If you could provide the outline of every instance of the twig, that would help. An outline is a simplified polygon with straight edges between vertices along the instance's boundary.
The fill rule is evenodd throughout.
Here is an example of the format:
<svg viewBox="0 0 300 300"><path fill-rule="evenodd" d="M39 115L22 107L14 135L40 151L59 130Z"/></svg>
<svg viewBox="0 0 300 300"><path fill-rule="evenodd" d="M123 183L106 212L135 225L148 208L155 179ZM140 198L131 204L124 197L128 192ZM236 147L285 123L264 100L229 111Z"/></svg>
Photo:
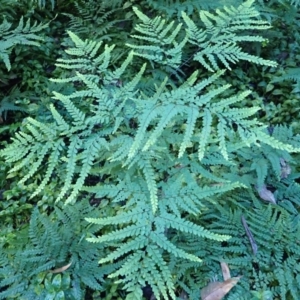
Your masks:
<svg viewBox="0 0 300 300"><path fill-rule="evenodd" d="M250 242L252 250L254 255L256 255L257 251L258 251L258 247L251 232L249 227L243 215L242 214L241 220L246 232L246 234Z"/></svg>

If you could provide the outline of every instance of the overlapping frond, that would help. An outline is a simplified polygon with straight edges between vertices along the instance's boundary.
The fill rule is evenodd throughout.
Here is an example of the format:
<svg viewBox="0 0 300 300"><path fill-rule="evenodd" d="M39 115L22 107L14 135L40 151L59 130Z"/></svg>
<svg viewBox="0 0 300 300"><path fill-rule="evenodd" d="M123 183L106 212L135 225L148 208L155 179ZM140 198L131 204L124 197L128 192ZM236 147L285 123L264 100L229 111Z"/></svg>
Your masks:
<svg viewBox="0 0 300 300"><path fill-rule="evenodd" d="M0 25L0 60L3 60L8 71L12 68L10 63L9 56L14 46L18 44L37 46L39 46L41 41L43 41L42 37L36 34L41 31L49 25L47 24L39 24L36 22L32 25L29 18L24 24L24 20L22 16L19 22L18 26L14 29L12 29L12 24L5 19L4 19Z"/></svg>
<svg viewBox="0 0 300 300"><path fill-rule="evenodd" d="M297 212L299 186L291 179L292 161L289 152L300 152L300 138L284 126L275 127L272 133L256 118L259 108L242 106L250 91L231 92L229 84L219 79L226 71L221 69L221 64L229 72L234 64L242 60L267 66L276 66L273 62L249 54L241 46L250 42L263 42L261 37L249 35L249 31L270 28L267 23L259 19L252 0L248 0L236 7L227 7L214 13L201 10L197 19L184 12L181 19L171 21L160 16L152 18L134 7L139 20L125 55L118 61L115 46L98 40L85 40L69 30L68 34L74 46L66 50L66 57L58 59L56 66L65 70L65 78L51 79L56 83L72 87L67 91L54 92L48 122L27 118L11 142L0 153L12 166L11 173L20 173L22 186L33 181L38 185L32 193L32 197L41 193L49 184L54 176L59 179L56 205L72 203L63 210L56 208L52 219L39 214L37 210L32 216L28 235L33 245L25 254L28 263L41 261L35 272L45 272L56 266L57 260L46 258L50 248L61 264L70 252L63 239L73 246L74 261L87 276L80 279L86 285L99 290L104 275L114 280L128 292L128 299L141 299L143 285L150 285L156 298L176 299L178 286L192 299L199 297L199 286L205 284L205 274L214 275L218 255L223 256L238 269L250 263L257 263L253 257L257 252L260 262L267 268L267 260L273 259L271 254L266 258L257 251L252 251L247 238L241 243L242 230L241 217L247 222L258 247L274 247L271 230L278 230L282 239L286 238L293 221L286 212ZM300 252L297 247L293 250L290 243L284 249L292 258L287 260L282 250L277 248L275 261L279 276L247 272L258 286L262 279L283 280L282 289L273 292L284 299L284 289L289 288L294 296L298 292L291 274L281 275L286 267L298 261L294 254ZM188 46L189 55L203 67L186 76L181 65ZM94 214L86 215L87 210L79 206L88 197ZM16 292L19 282L12 271L12 279L5 277L2 288L16 281ZM277 201L269 201L262 197L262 189L277 197ZM288 186L285 194L274 192L277 185ZM250 287L243 280L237 293ZM86 264L81 264L79 257L88 256ZM81 244L88 242L87 252L82 251ZM69 231L78 238L74 244ZM101 267L92 264L96 257ZM76 298L83 299L80 288ZM205 257L210 257L209 263L203 263ZM93 246L97 248L99 255L92 251ZM296 230L291 230L292 236L296 238ZM206 76L208 70L213 72L211 76Z"/></svg>

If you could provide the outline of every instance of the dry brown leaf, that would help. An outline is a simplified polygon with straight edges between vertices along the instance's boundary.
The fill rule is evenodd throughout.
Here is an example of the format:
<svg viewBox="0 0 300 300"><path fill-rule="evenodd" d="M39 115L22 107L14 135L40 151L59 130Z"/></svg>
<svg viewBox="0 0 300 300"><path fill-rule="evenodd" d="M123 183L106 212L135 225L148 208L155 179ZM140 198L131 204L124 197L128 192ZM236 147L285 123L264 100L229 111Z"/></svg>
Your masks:
<svg viewBox="0 0 300 300"><path fill-rule="evenodd" d="M60 273L68 269L72 264L72 262L70 262L70 263L60 268L54 269L55 270L50 270L49 272L54 274L56 273Z"/></svg>
<svg viewBox="0 0 300 300"><path fill-rule="evenodd" d="M257 188L257 190L259 194L260 198L266 201L270 202L274 204L276 204L276 200L274 195L270 190L269 191L265 185L261 186L263 187Z"/></svg>
<svg viewBox="0 0 300 300"><path fill-rule="evenodd" d="M204 300L221 300L237 283L240 280L241 276L237 277L235 277L225 280L227 281L221 282L212 282L206 287L202 289L201 294L201 299Z"/></svg>
<svg viewBox="0 0 300 300"><path fill-rule="evenodd" d="M287 178L291 173L291 168L289 164L287 164L287 162L282 158L280 158L281 172L281 176L280 174L281 179Z"/></svg>
<svg viewBox="0 0 300 300"><path fill-rule="evenodd" d="M225 262L220 262L223 276L224 281L225 281L231 278L231 276L229 268L227 263Z"/></svg>

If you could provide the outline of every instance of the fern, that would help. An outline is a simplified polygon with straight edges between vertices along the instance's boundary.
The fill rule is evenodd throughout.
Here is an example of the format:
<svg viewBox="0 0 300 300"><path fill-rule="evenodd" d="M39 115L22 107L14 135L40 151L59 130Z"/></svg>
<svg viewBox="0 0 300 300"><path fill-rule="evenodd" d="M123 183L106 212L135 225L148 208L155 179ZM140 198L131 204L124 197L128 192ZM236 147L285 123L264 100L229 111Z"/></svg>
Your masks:
<svg viewBox="0 0 300 300"><path fill-rule="evenodd" d="M176 42L176 38L180 31L183 24L179 24L174 28L174 20L167 25L165 25L165 20L161 19L161 17L157 17L152 20L136 8L134 8L134 11L143 24L138 25L134 28L143 35L132 35L132 37L136 39L143 40L151 44L146 46L143 45L139 46L128 44L128 46L136 50L135 54L153 61L170 66L176 69L181 63L181 55L182 49L187 41L186 38L179 42Z"/></svg>
<svg viewBox="0 0 300 300"><path fill-rule="evenodd" d="M296 211L295 192L299 188L289 175L282 176L282 161L292 165L291 153L300 151L299 136L295 136L289 128L277 126L271 135L266 126L256 119L258 107L240 107L249 95L249 91L230 92L230 85L219 80L226 70L220 70L220 62L230 71L232 64L241 60L275 67L273 62L243 52L237 43L262 42L262 38L245 34L249 30L269 29L268 23L260 20L258 12L252 7L253 1L246 1L237 8L229 7L214 12L200 11L198 20L184 14L178 23L160 17L152 18L133 8L140 21L135 27L139 33L133 35L123 60L117 60L119 47L96 40L82 39L70 30L68 34L74 46L66 50L66 56L57 60L57 67L65 70L64 78L52 79L57 85L71 86L70 92L53 91L53 104L49 108L52 117L47 122L30 118L26 119L21 129L1 152L7 163L12 164L11 172L21 171L20 185L36 183L31 196L37 196L57 176L57 208L47 217L34 211L28 233L29 245L24 252L23 267L25 260L31 272L25 283L31 286L33 277L65 264L71 256L73 272L69 271L74 283L70 291L76 299L82 299L84 286L100 290L104 276L120 285L133 300L141 296L143 286L150 285L156 298L175 299L179 288L184 290L190 299L199 298L199 287L205 286L208 280L220 273L218 259L222 257L235 267L236 276L245 273L235 295L250 295L255 286L262 289L269 289L273 294L284 298L299 293L296 286L297 270L293 274L283 271L298 260L299 248L292 249L289 233L294 240L299 232L290 213ZM281 205L284 194L278 194L278 206L260 200L259 188L268 187L274 192L279 185L291 185L288 204ZM17 271L8 266L1 275L3 279L2 286L8 288L2 298L25 292L18 277L7 278L5 271L17 276ZM213 73L209 76L193 69L188 75L181 68L187 52L194 52L192 59ZM257 257L253 253L241 223L242 214L246 219L258 246ZM100 206L92 213L83 200L88 195L98 200ZM251 263L262 265L258 273ZM73 204L60 209L62 200L66 204ZM94 264L95 257L100 261L100 267ZM161 71L155 76L155 67ZM280 272L275 275L273 266ZM150 78L148 85L142 82ZM29 274L25 266L23 274ZM282 285L274 284L282 279ZM35 292L33 287L27 293ZM279 233L273 236L272 230ZM288 261L285 254L291 255ZM270 267L269 260L275 265Z"/></svg>
<svg viewBox="0 0 300 300"><path fill-rule="evenodd" d="M193 56L194 60L198 61L206 68L210 71L220 70L216 58L221 61L225 68L231 70L230 63L235 63L242 59L254 63L270 66L276 66L276 63L243 52L237 43L244 42L261 42L265 39L258 36L240 35L238 31L253 30L264 30L270 28L267 22L258 19L259 13L252 6L254 0L249 0L242 4L237 8L224 8L225 12L217 9L217 16L203 10L199 14L200 20L204 23L205 30L197 24L185 13L182 13L183 20L186 25L186 36L177 42L182 23L180 23L174 28L174 20L164 27L165 21L160 16L152 20L135 8L135 12L143 24L136 26L136 30L143 35L132 35L133 38L146 41L147 44L137 46L129 44L130 47L137 50L136 54L154 62L166 64L175 69L179 68L182 63L182 50L187 42L196 45L198 49L201 44L200 50L196 50ZM166 35L172 30L172 34ZM170 44L173 46L171 49Z"/></svg>
<svg viewBox="0 0 300 300"><path fill-rule="evenodd" d="M26 110L25 108L18 106L12 103L11 99L10 98L12 97L5 97L1 100L0 105L0 115L4 117L4 120L7 116L7 112L10 111L20 111L25 112Z"/></svg>
<svg viewBox="0 0 300 300"><path fill-rule="evenodd" d="M41 8L45 8L47 3L50 2L51 6L51 9L54 10L55 4L55 0L45 1L47 0L35 0L35 2L37 2L39 7Z"/></svg>
<svg viewBox="0 0 300 300"><path fill-rule="evenodd" d="M118 14L122 8L121 7L121 2L115 1L101 1L101 3L91 0L85 3L75 2L75 7L78 12L77 17L72 13L64 13L70 20L68 25L69 30L79 35L83 36L92 34L97 41L98 37L101 40L111 40L113 36L112 31L117 29L119 23L126 20L124 20L117 18Z"/></svg>
<svg viewBox="0 0 300 300"><path fill-rule="evenodd" d="M281 82L286 80L295 82L293 86L294 86L294 88L293 92L295 93L299 93L300 89L300 69L298 68L287 68L284 75L278 77L273 79L272 82L275 83Z"/></svg>
<svg viewBox="0 0 300 300"><path fill-rule="evenodd" d="M240 5L241 1L224 0L220 0L211 2L208 2L204 0L196 1L197 2L190 0L186 1L174 0L159 0L161 1L146 0L147 3L151 8L160 10L167 14L169 18L171 18L176 15L179 19L183 11L189 15L196 13L201 10L208 10L215 9L221 7L226 4L227 5Z"/></svg>
<svg viewBox="0 0 300 300"><path fill-rule="evenodd" d="M92 227L83 220L84 216L93 215L91 206L86 201L82 201L73 207L71 206L63 210L57 207L55 208L55 212L48 217L41 214L35 209L31 218L29 228L24 231L23 235L23 239L19 248L20 253L13 253L7 247L3 247L2 257L6 260L1 266L0 273L0 286L6 289L0 292L0 299L7 299L11 297L18 297L22 294L22 299L45 299L48 292L46 286L43 290L38 285L42 283L47 285L47 272L68 265L67 272L70 279L69 283L63 291L67 293L75 299L82 299L85 293L84 286L88 286L93 289L100 290L106 273L111 271L115 267L103 268L97 266L98 255L104 249L100 245L87 243L85 237L90 233L96 231L96 227ZM18 237L20 240L20 233Z"/></svg>
<svg viewBox="0 0 300 300"><path fill-rule="evenodd" d="M9 59L9 55L14 46L18 44L28 45L39 46L43 38L35 34L48 27L48 24L37 24L37 21L31 26L29 18L24 25L23 16L19 22L18 26L14 29L11 29L13 23L9 23L5 18L0 25L0 40L1 38L0 47L0 58L4 63L8 71L11 69L11 64Z"/></svg>
<svg viewBox="0 0 300 300"><path fill-rule="evenodd" d="M166 212L161 205L161 213L156 218L151 211L151 207L144 204L134 201L138 204L132 210L114 217L98 218L97 219L87 218L88 221L98 225L121 224L130 223L122 229L113 231L105 235L99 237L89 238L88 241L95 243L112 243L112 245L119 240L124 240L116 250L112 252L105 258L100 260L100 263L105 263L122 257L127 254L127 257L124 263L116 273L112 273L109 277L125 276L125 280L118 280L124 283L126 288L130 291L135 286L142 283L138 274L142 272L145 279L144 284L148 282L153 288L154 293L158 298L161 293L167 299L167 291L173 299L174 297L174 286L171 279L172 276L165 260L163 252L169 253L183 259L198 262L202 261L196 256L185 252L178 248L167 239L166 232L170 228L196 235L200 237L213 238L211 239L222 240L228 237L215 235L198 226ZM141 198L141 192L132 190L130 196L137 200ZM103 190L100 185L98 189L94 188L92 190L96 192ZM161 278L160 283L153 279L158 277ZM147 248L146 253L140 250ZM124 241L129 237L131 238L126 242Z"/></svg>
<svg viewBox="0 0 300 300"><path fill-rule="evenodd" d="M211 228L220 234L227 234L235 232L232 239L228 240L225 246L218 248L223 258L237 274L243 274L242 284L238 286L228 299L243 299L238 296L243 294L246 299L251 297L251 286L245 284L250 283L258 290L269 290L274 297L280 297L280 299L297 299L299 291L296 281L298 270L293 269L292 265L297 260L299 251L298 246L292 246L294 238L298 233L298 229L292 225L294 217L281 207L269 206L264 207L256 200L252 203L253 207L247 212L246 218L258 247L257 257L251 255L250 244L246 236L241 244L241 240L238 236L244 235L242 225L240 220L242 211L235 205L239 203L235 200L230 203L230 207L235 207L231 212L220 207L220 213L217 220L213 222ZM251 198L240 196L236 200L245 204ZM211 223L212 215L207 215L204 219L209 218ZM250 265L257 265L260 269L252 268ZM235 258L238 252L239 258ZM213 269L213 265L207 267ZM214 210L214 217L216 215Z"/></svg>
<svg viewBox="0 0 300 300"><path fill-rule="evenodd" d="M189 41L195 44L200 36L201 46L202 49L195 54L194 59L198 61L206 68L211 71L218 70L219 68L216 58L218 58L227 69L231 70L229 63L235 63L242 59L254 63L270 66L275 66L277 65L273 62L247 54L236 44L240 42L262 42L264 39L258 36L241 35L237 33L240 31L250 29L263 30L270 28L267 22L257 19L259 14L252 5L254 1L250 0L245 2L236 8L232 7L225 7L223 13L220 9L216 11L217 15L215 15L206 11L201 11L199 14L200 20L205 24L205 30L199 30L194 22L185 14L183 14L184 21L186 22L188 30Z"/></svg>
<svg viewBox="0 0 300 300"><path fill-rule="evenodd" d="M83 113L72 103L70 99L78 97L80 95L85 95L83 91L75 93L69 97L63 95L55 92L55 97L64 104L72 121L68 126L65 119L52 107L52 112L55 123L51 123L51 130L48 126L30 118L27 119L27 124L28 134L32 135L31 138L37 141L42 140L46 143L47 147L40 143L30 150L30 145L25 151L20 149L14 153L24 160L11 171L13 172L19 169L24 165L38 153L42 151L43 155L34 163L34 167L26 177L20 182L24 182L36 173L38 169L43 163L43 159L49 151L58 151L57 154L50 155L51 160L48 166L47 175L45 179L33 194L33 197L40 192L50 178L58 163L57 159L65 144L64 137L70 137L78 134L77 150L82 149L83 151L82 156L74 161L74 156L69 156L69 162L67 162L66 167L74 166L68 169L67 174L68 179L63 190L59 196L58 200L62 198L71 187L72 192L69 196L66 201L70 202L74 200L88 175L91 167L95 159L95 155L100 152L102 147L108 149L109 145L101 135L101 133L90 135L91 131L94 126L98 126L103 122L107 124L116 117L112 112L115 105L112 101L107 107L105 112L102 107L102 102L101 98L104 96L108 98L110 94L110 90L107 87L102 90L98 89L92 80L91 82L86 76L78 74L78 78L88 85L93 91L94 96L99 99L99 105L96 110L102 111L102 117L94 115L87 116ZM94 62L99 65L103 59L103 67L109 62L108 57L111 50L107 48L105 56L101 56ZM116 75L121 76L123 67L115 71L118 73L107 72L107 77L102 80L109 82ZM141 75L141 73L122 89L126 93L133 89L137 80ZM81 167L78 178L72 187L73 172L78 163ZM24 142L23 137L18 136L15 141L17 146L12 146L11 150L16 149ZM109 134L113 131L113 125L103 129L103 137ZM97 44L89 43L89 54L102 44ZM71 35L75 40L80 49L82 46L83 42L73 35ZM74 124L71 133L65 130L72 124ZM114 94L115 101L119 101L118 94ZM85 94L89 94L91 90L86 90ZM30 155L26 157L24 156L30 151ZM77 55L82 56L82 51ZM73 53L71 49L69 53ZM73 143L69 144L73 147ZM86 138L85 142L82 141Z"/></svg>

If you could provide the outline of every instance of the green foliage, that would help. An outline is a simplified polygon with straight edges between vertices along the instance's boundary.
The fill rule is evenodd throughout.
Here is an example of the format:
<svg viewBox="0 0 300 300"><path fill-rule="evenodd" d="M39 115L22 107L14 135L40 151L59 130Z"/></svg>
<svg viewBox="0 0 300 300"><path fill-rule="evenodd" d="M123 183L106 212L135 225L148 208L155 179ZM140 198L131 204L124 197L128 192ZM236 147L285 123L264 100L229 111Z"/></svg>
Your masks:
<svg viewBox="0 0 300 300"><path fill-rule="evenodd" d="M12 92L10 95L3 98L0 103L0 116L4 116L3 117L5 120L7 117L7 112L10 111L26 111L24 108L19 106L15 105L11 99L14 99L16 96L16 94L20 95L19 91L15 91L15 93Z"/></svg>
<svg viewBox="0 0 300 300"><path fill-rule="evenodd" d="M152 8L161 11L166 14L170 18L176 15L180 17L183 11L189 15L190 15L201 10L208 10L215 9L225 6L232 6L230 5L237 6L243 2L239 0L218 0L209 2L204 0L195 1L191 0L186 1L174 0L161 0L157 1L151 0L144 1Z"/></svg>
<svg viewBox="0 0 300 300"><path fill-rule="evenodd" d="M35 2L37 2L39 7L41 8L45 8L47 6L45 5L49 3L47 2L50 2L51 6L52 11L53 10L55 6L55 0L45 1L47 0L35 0Z"/></svg>
<svg viewBox="0 0 300 300"><path fill-rule="evenodd" d="M16 233L7 243L2 246L0 277L0 286L5 288L0 294L0 299L9 299L12 297L21 297L23 299L45 299L52 295L52 299L65 299L59 298L68 295L69 299L82 299L84 294L86 285L95 290L101 290L105 275L114 269L113 265L106 267L102 267L98 266L97 262L101 253L105 253L102 245L88 243L85 237L96 231L97 227L88 225L84 218L87 215L97 215L95 209L92 213L92 208L87 201L82 201L73 206L69 206L63 209L56 207L53 213L48 216L41 214L38 209L34 209L30 221L29 228L25 228L21 231ZM65 273L59 274L65 270Z"/></svg>
<svg viewBox="0 0 300 300"><path fill-rule="evenodd" d="M175 41L183 24L179 23L174 29L174 20L166 26L166 21L158 17L151 19L136 9L133 9L143 24L136 26L136 30L144 35L133 35L133 37L148 42L146 45L129 45L134 49L138 50L137 54L152 61L159 62L177 68L181 65L182 49L188 41L199 49L194 52L193 59L200 62L206 68L210 71L220 70L216 58L221 61L225 68L231 70L229 63L235 63L242 59L254 63L270 66L276 66L276 63L244 53L238 45L239 42L263 42L264 38L257 36L241 35L240 32L248 30L264 30L269 28L268 22L257 20L259 13L252 5L254 1L247 1L236 9L232 7L230 8L224 8L224 11L218 10L216 15L203 11L198 12L200 20L204 25L205 29L199 28L191 18L186 13L182 12L182 17L186 26L186 36L180 41Z"/></svg>
<svg viewBox="0 0 300 300"><path fill-rule="evenodd" d="M271 72L267 71L257 72L258 70L250 65L246 65L248 81L261 100L261 107L265 111L261 113L261 119L270 124L288 124L292 126L295 132L299 133L300 128L298 122L299 114L297 102L299 102L298 81L294 81L295 77L295 73L298 67L299 61L299 22L296 21L299 17L299 9L293 5L289 4L293 1L259 1L259 10L262 11L262 15L272 23L272 28L262 35L267 38L269 42L262 47L258 47L255 52L266 55L274 59L278 62L278 68L271 69ZM257 73L257 77L252 75Z"/></svg>
<svg viewBox="0 0 300 300"><path fill-rule="evenodd" d="M70 31L80 34L81 37L90 36L93 34L95 40L110 40L114 39L115 40L119 37L114 32L117 28L119 23L127 21L123 19L119 19L118 14L122 8L122 1L107 1L107 0L100 3L97 1L88 1L87 3L83 3L79 2L75 3L76 10L78 11L78 16L74 16L74 14L68 13L63 14L70 18L68 27Z"/></svg>
<svg viewBox="0 0 300 300"><path fill-rule="evenodd" d="M41 20L32 26L29 21L24 25L20 16L31 17L24 2L7 4L7 18L3 20L2 55L4 76L0 83L5 88L1 100L0 112L6 125L0 132L4 136L0 153L1 165L1 214L0 299L142 299L146 287L151 288L151 296L160 299L176 299L184 294L190 299L199 299L199 291L213 279L221 279L220 260L227 261L233 276L244 276L226 299L299 299L299 251L298 247L299 223L298 153L300 149L300 137L287 125L270 126L272 110L288 90L285 79L296 80L293 100L283 102L288 106L297 102L298 75L291 70L298 70L297 42L293 43L291 58L286 67L279 57L285 46L273 47L284 40L284 33L277 41L275 36L280 27L279 17L283 17L289 30L294 24L290 15L297 16L297 1L279 1L285 9L278 13L278 2L252 1L141 1L71 1L67 4L51 1L31 1L31 12ZM39 44L45 40L34 56L22 63L30 46ZM270 95L277 97L264 114L260 108L266 106ZM17 22L10 6L20 9ZM52 19L57 12L59 16L50 24L40 21ZM16 36L19 46L15 48L11 38ZM21 83L12 83L18 77L24 78ZM19 123L13 124L15 117Z"/></svg>
<svg viewBox="0 0 300 300"><path fill-rule="evenodd" d="M299 276L299 269L296 267L299 256L299 243L295 242L299 233L297 210L300 201L293 196L299 192L299 186L288 180L281 184L281 190L287 191L282 195L278 195L279 206L265 206L249 195L245 193L235 198L226 199L231 202L231 210L226 209L218 205L212 206L212 210L208 210L207 215L203 218L211 221L211 229L220 234L229 234L233 237L222 247L213 247L216 257L220 256L229 264L236 274L242 274L241 285L237 286L236 290L228 299L241 299L238 295L243 295L244 299L251 299L251 289L250 282L255 286L257 291L269 291L274 298L270 299L297 299L300 292L298 280ZM242 225L241 220L242 213L246 219L258 246L257 256L254 256L251 252L250 243L245 234L245 230ZM212 270L211 271L218 268L217 263L207 267ZM215 207L219 207L220 213L216 214Z"/></svg>
<svg viewBox="0 0 300 300"><path fill-rule="evenodd" d="M297 7L300 5L300 1L298 0L292 0L288 1L294 6Z"/></svg>
<svg viewBox="0 0 300 300"><path fill-rule="evenodd" d="M4 62L7 69L10 70L11 66L9 58L9 54L10 54L14 46L18 44L38 46L40 45L39 42L43 40L40 36L35 34L48 26L48 24L39 24L36 22L32 25L30 24L30 20L27 20L25 24L23 18L21 18L19 24L15 29L11 30L12 24L5 19L3 21L0 25L0 36L1 40L0 47L0 59Z"/></svg>

